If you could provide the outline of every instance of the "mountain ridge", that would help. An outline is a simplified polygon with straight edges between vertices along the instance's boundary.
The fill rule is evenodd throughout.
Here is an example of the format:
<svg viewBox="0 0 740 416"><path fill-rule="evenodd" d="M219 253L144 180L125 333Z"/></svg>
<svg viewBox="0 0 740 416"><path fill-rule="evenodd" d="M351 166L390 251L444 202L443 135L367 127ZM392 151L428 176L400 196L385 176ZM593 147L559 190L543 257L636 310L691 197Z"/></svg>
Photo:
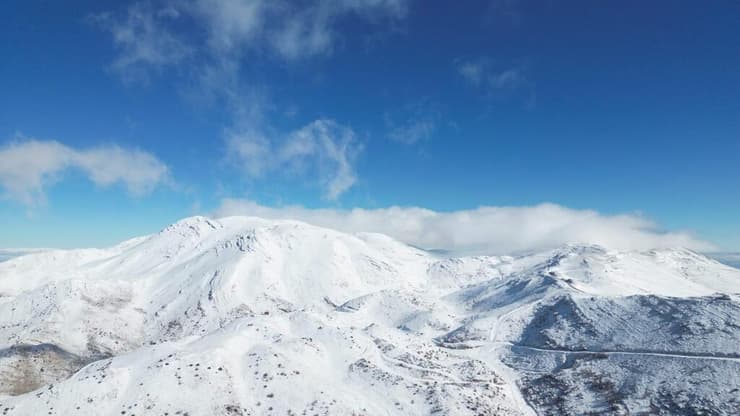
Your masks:
<svg viewBox="0 0 740 416"><path fill-rule="evenodd" d="M571 245L531 255L443 258L375 233L347 234L297 221L238 217L217 219L190 216L148 236L131 239L107 249L56 250L27 255L0 263L0 341L0 410L7 406L7 414L232 414L498 414L540 414L595 411L617 414L648 408L664 414L686 405L686 393L702 398L701 409L713 414L731 414L738 406L730 389L740 387L732 347L740 342L740 271L684 248L624 253L593 245ZM666 382L659 388L644 379L644 374L624 372L615 362L637 356L649 366L667 358L676 362L664 378L691 376L696 360L705 360L724 385L689 389ZM593 384L602 379L639 381L610 387L608 399ZM585 393L602 397L590 407L578 401Z"/></svg>

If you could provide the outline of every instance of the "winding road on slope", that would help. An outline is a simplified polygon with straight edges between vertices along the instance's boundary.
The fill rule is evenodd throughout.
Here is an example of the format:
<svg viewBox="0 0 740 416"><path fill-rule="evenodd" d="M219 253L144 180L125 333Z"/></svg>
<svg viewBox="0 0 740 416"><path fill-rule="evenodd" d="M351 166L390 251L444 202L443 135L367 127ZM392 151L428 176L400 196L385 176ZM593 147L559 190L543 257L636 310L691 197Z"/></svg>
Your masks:
<svg viewBox="0 0 740 416"><path fill-rule="evenodd" d="M516 344L512 342L498 341L497 343L509 345L514 348L543 352L554 352L566 354L580 354L584 355L593 354L620 355L645 355L658 357L679 358L692 358L706 360L710 360L731 361L740 362L740 357L726 357L710 354L687 352L665 352L646 350L628 350L624 351L614 350L571 350L555 348L549 348L533 347L525 345Z"/></svg>
<svg viewBox="0 0 740 416"><path fill-rule="evenodd" d="M704 359L740 362L740 357L720 356L702 353L682 352L662 352L647 350L573 350L553 348L545 348L522 345L506 341L496 341L493 343L503 346L540 352L545 352L569 354L591 355L595 354L616 355L636 355L675 358Z"/></svg>

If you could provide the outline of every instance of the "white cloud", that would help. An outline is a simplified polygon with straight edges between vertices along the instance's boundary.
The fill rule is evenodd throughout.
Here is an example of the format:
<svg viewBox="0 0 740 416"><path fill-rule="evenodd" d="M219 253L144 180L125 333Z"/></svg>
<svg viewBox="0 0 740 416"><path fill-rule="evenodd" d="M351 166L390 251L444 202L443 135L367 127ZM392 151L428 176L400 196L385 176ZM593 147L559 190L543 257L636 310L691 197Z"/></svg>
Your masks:
<svg viewBox="0 0 740 416"><path fill-rule="evenodd" d="M467 82L471 85L482 89L488 94L495 96L505 96L509 95L520 96L525 99L528 106L534 105L535 93L534 83L529 79L523 66L519 65L501 68L497 68L490 59L481 58L469 60L459 60L455 62L456 69L459 75Z"/></svg>
<svg viewBox="0 0 740 416"><path fill-rule="evenodd" d="M482 63L478 62L460 62L457 68L460 75L464 77L467 81L474 85L480 85L483 79L484 73L484 68Z"/></svg>
<svg viewBox="0 0 740 416"><path fill-rule="evenodd" d="M243 45L255 43L264 27L270 2L262 0L243 1L237 0L194 0L181 3L186 11L195 18L205 29L208 35L206 46L216 53L226 53Z"/></svg>
<svg viewBox="0 0 740 416"><path fill-rule="evenodd" d="M278 54L287 60L291 60L314 55L327 54L332 51L335 36L330 22L334 19L339 10L332 9L327 2L318 2L311 7L302 10L298 10L287 16L282 24L271 31L267 36L268 40Z"/></svg>
<svg viewBox="0 0 740 416"><path fill-rule="evenodd" d="M244 79L244 66L260 59L278 59L288 62L311 57L332 54L341 37L336 28L342 21L350 18L370 24L386 23L406 17L408 0L324 0L310 1L272 0L163 0L149 3L135 3L119 14L108 13L93 17L95 21L111 33L120 53L112 67L126 79L146 79L149 69L157 71L169 67L185 78L184 84L197 86L184 95L204 99L208 102L225 105L232 119L224 138L228 157L242 168L243 172L253 178L282 167L298 170L310 170L320 182L327 198L334 200L356 182L353 161L360 148L355 139L352 130L327 120L318 120L295 132L284 132L269 123L265 89Z"/></svg>
<svg viewBox="0 0 740 416"><path fill-rule="evenodd" d="M611 248L625 250L638 250L671 247L683 247L704 251L713 249L711 244L700 240L685 232L661 232L654 223L638 215L604 215L592 210L575 210L553 204L543 204L526 207L481 207L476 209L447 212L439 212L417 207L395 207L376 209L356 209L348 210L326 209L310 209L299 206L269 207L260 205L252 201L240 199L225 199L213 215L220 217L235 215L249 215L275 219L294 219L347 232L377 232L385 234L412 245L424 248L449 250L460 253L478 253L501 254L547 249L570 243L598 244Z"/></svg>
<svg viewBox="0 0 740 416"><path fill-rule="evenodd" d="M315 55L331 53L338 36L334 28L340 18L353 15L370 22L382 17L393 19L399 19L405 16L407 8L407 0L324 0L308 2L299 2L284 0L192 0L186 8L206 27L209 34L209 46L219 52L261 47L287 60L291 60Z"/></svg>
<svg viewBox="0 0 740 416"><path fill-rule="evenodd" d="M436 128L435 120L422 118L420 119L410 119L402 124L394 125L389 132L389 137L395 141L406 144L414 144L420 141L426 140L432 136Z"/></svg>
<svg viewBox="0 0 740 416"><path fill-rule="evenodd" d="M61 178L64 172L70 169L80 169L96 185L105 187L117 183L122 183L133 195L140 195L150 192L157 186L169 181L168 167L151 154L138 150L129 150L113 145L80 150L72 148L56 141L47 141L31 139L24 139L11 142L0 148L0 185L4 191L4 197L16 200L28 205L34 205L45 201L45 189Z"/></svg>
<svg viewBox="0 0 740 416"><path fill-rule="evenodd" d="M339 36L335 29L338 22L345 17L354 16L371 23L383 19L399 20L406 15L408 0L323 0L307 2L298 2L287 0L183 0L174 2L133 3L122 13L104 13L93 17L93 21L110 33L120 53L113 63L113 67L125 79L146 78L148 69L161 70L164 66L180 64L184 59L193 56L200 59L194 64L205 67L195 72L227 67L240 60L249 52L260 51L267 52L288 61L311 56L330 54ZM197 30L184 33L182 17L196 25Z"/></svg>
<svg viewBox="0 0 740 416"><path fill-rule="evenodd" d="M419 101L408 104L397 110L392 112L386 112L385 117L385 123L388 130L388 137L392 140L409 146L428 139L432 137L437 129L440 116L440 112L436 109L434 104L427 100L419 100Z"/></svg>
<svg viewBox="0 0 740 416"><path fill-rule="evenodd" d="M331 54L340 37L335 28L342 19L353 15L367 22L374 22L381 18L396 20L404 17L406 0L323 0L307 2L298 2L287 0L184 0L176 3L181 13L190 17L202 35L190 36L188 44L196 53L190 68L197 78L196 85L208 95L217 98L225 98L230 106L241 106L236 102L256 87L243 79L243 67L265 58L275 58L288 62L318 56ZM169 33L177 33L168 24L162 28Z"/></svg>
<svg viewBox="0 0 740 416"><path fill-rule="evenodd" d="M131 150L122 148L116 145L94 148L78 151L72 151L73 157L70 164L83 170L96 185L105 187L119 182L124 184L130 193L137 196L149 193L157 186L168 181L168 167L152 154L136 149Z"/></svg>
<svg viewBox="0 0 740 416"><path fill-rule="evenodd" d="M498 73L489 74L489 78L488 81L491 87L498 89L515 89L527 83L527 80L520 69L516 68L511 68Z"/></svg>
<svg viewBox="0 0 740 416"><path fill-rule="evenodd" d="M105 30L111 33L114 44L119 49L119 54L112 64L112 69L128 82L137 81L147 81L150 70L160 71L166 66L178 64L193 53L193 49L167 29L167 25L180 17L179 11L172 7L168 7L156 10L147 3L137 3L130 6L124 16L115 16L109 13L101 14L93 17L93 21Z"/></svg>
<svg viewBox="0 0 740 416"><path fill-rule="evenodd" d="M197 96L202 92L209 99L224 99L230 107L239 107L238 101L257 87L244 80L244 67L266 57L277 58L288 62L311 57L331 54L341 37L335 27L350 16L371 24L400 20L406 15L408 0L322 0L306 2L287 0L157 0L150 2L137 2L118 12L108 12L93 16L91 20L110 34L119 53L111 67L126 81L149 80L150 72L159 73L168 67L193 91L186 91L186 95Z"/></svg>
<svg viewBox="0 0 740 416"><path fill-rule="evenodd" d="M361 148L352 130L331 120L321 119L312 122L290 133L285 137L271 140L259 132L252 130L230 133L227 138L227 151L231 161L241 167L250 177L259 177L268 172L285 171L300 172L302 177L314 176L322 186L325 196L333 201L357 182L353 166L354 160Z"/></svg>
<svg viewBox="0 0 740 416"><path fill-rule="evenodd" d="M274 166L272 144L259 132L252 130L229 133L226 138L227 153L231 161L238 165L238 167L251 177L259 177Z"/></svg>

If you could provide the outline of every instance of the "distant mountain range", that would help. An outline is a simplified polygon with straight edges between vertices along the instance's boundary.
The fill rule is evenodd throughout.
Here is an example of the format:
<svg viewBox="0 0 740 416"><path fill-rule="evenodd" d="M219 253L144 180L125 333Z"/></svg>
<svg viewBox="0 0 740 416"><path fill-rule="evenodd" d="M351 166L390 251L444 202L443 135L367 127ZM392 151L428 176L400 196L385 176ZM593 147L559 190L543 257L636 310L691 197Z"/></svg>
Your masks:
<svg viewBox="0 0 740 416"><path fill-rule="evenodd" d="M49 249L0 249L0 262L2 262L13 258L22 256L27 254L36 253L48 250Z"/></svg>
<svg viewBox="0 0 740 416"><path fill-rule="evenodd" d="M736 268L740 268L740 253L736 252L718 252L714 253L707 253L706 255L718 261Z"/></svg>
<svg viewBox="0 0 740 416"><path fill-rule="evenodd" d="M136 238L107 249L47 250L30 253L0 252L0 411L4 415L396 415L593 414L740 415L740 270L685 249L620 252L597 246L571 245L532 255L453 257L414 248L379 234L347 234L298 222L235 216L218 220L192 216L151 235ZM737 264L738 254L724 253L712 256L728 264Z"/></svg>

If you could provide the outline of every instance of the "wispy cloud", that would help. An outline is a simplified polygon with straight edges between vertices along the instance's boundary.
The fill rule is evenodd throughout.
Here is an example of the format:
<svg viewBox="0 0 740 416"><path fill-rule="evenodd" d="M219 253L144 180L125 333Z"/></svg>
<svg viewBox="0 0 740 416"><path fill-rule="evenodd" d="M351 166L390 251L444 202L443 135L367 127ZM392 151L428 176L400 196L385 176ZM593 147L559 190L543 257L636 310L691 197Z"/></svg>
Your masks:
<svg viewBox="0 0 740 416"><path fill-rule="evenodd" d="M423 118L416 119L412 118L407 120L403 123L394 125L389 132L389 137L395 141L406 144L414 144L420 141L425 140L432 136L436 128L436 123L433 119Z"/></svg>
<svg viewBox="0 0 740 416"><path fill-rule="evenodd" d="M237 62L249 53L265 53L289 61L313 56L330 54L339 36L335 28L342 18L353 16L368 22L377 22L383 19L401 19L406 15L408 0L359 0L347 1L325 0L309 2L298 2L286 0L183 0L174 2L144 2L134 3L121 13L104 13L95 16L91 19L111 34L120 54L112 65L123 77L141 76L146 69L158 70L165 66L179 64L184 58L195 57L199 65L208 60L213 67L222 66L224 61ZM193 36L184 32L182 19L197 26L204 36Z"/></svg>
<svg viewBox="0 0 740 416"><path fill-rule="evenodd" d="M169 168L152 154L136 149L125 149L115 145L111 145L85 149L75 149L56 141L51 140L19 139L0 147L0 185L4 191L3 197L16 200L30 206L45 202L46 198L45 193L46 188L62 178L63 174L70 169L79 169L96 185L105 187L121 182L132 195L142 195L150 192L156 187L169 181Z"/></svg>
<svg viewBox="0 0 740 416"><path fill-rule="evenodd" d="M269 139L257 130L233 132L227 136L227 147L230 160L244 171L249 177L260 177L268 173L283 172L298 172L302 178L312 178L320 183L326 198L334 200L354 185L356 178L354 163L356 157L362 147L356 138L354 131L331 120L319 119L308 124L301 128L289 133L285 137Z"/></svg>
<svg viewBox="0 0 740 416"><path fill-rule="evenodd" d="M495 66L490 59L484 58L476 58L478 59L461 60L455 61L455 67L459 75L470 85L481 89L484 93L496 97L517 96L525 100L525 104L529 107L534 106L536 96L534 82L527 76L525 67L521 65L516 65L507 67Z"/></svg>
<svg viewBox="0 0 740 416"><path fill-rule="evenodd" d="M170 8L155 9L150 3L137 3L130 6L123 15L115 15L110 12L92 16L91 20L100 27L109 32L119 53L111 65L112 69L126 82L148 82L150 71L161 72L165 67L177 64L193 54L194 49L167 29L167 25L177 20L180 15L176 9Z"/></svg>
<svg viewBox="0 0 740 416"><path fill-rule="evenodd" d="M262 59L276 59L289 64L299 60L332 54L342 38L336 27L348 18L374 25L402 19L407 14L408 0L323 0L307 2L284 0L181 0L133 4L121 13L109 13L96 16L92 19L111 34L119 54L111 66L125 79L148 79L150 75L169 68L177 71L187 63L184 84L197 85L193 94L224 106L231 115L231 125L225 128L224 141L227 155L250 178L260 177L265 172L287 167L313 171L328 199L336 199L357 181L352 161L360 150L352 130L329 120L319 119L294 132L283 131L270 122L267 88L244 78L244 65ZM411 134L426 134L417 127ZM196 30L183 30L188 25L195 25Z"/></svg>
<svg viewBox="0 0 740 416"><path fill-rule="evenodd" d="M409 104L397 110L386 112L384 116L388 137L397 142L408 145L412 145L431 138L437 130L440 116L440 112L435 107L429 100L421 100Z"/></svg>
<svg viewBox="0 0 740 416"><path fill-rule="evenodd" d="M234 215L249 215L277 219L294 219L347 232L376 232L383 233L409 244L424 248L449 250L453 252L503 254L552 248L569 243L599 244L613 249L632 250L673 247L683 247L705 251L714 248L711 244L698 239L686 232L663 232L652 222L638 215L604 215L592 210L576 210L553 204L518 207L498 207L486 206L475 209L446 212L441 212L415 207L395 207L376 209L356 209L348 210L326 209L311 209L300 206L266 207L250 200L224 199L214 215L218 217Z"/></svg>
<svg viewBox="0 0 740 416"><path fill-rule="evenodd" d="M482 62L464 61L458 63L457 67L458 73L462 76L470 83L477 86L482 83L484 79L485 71L484 66Z"/></svg>

